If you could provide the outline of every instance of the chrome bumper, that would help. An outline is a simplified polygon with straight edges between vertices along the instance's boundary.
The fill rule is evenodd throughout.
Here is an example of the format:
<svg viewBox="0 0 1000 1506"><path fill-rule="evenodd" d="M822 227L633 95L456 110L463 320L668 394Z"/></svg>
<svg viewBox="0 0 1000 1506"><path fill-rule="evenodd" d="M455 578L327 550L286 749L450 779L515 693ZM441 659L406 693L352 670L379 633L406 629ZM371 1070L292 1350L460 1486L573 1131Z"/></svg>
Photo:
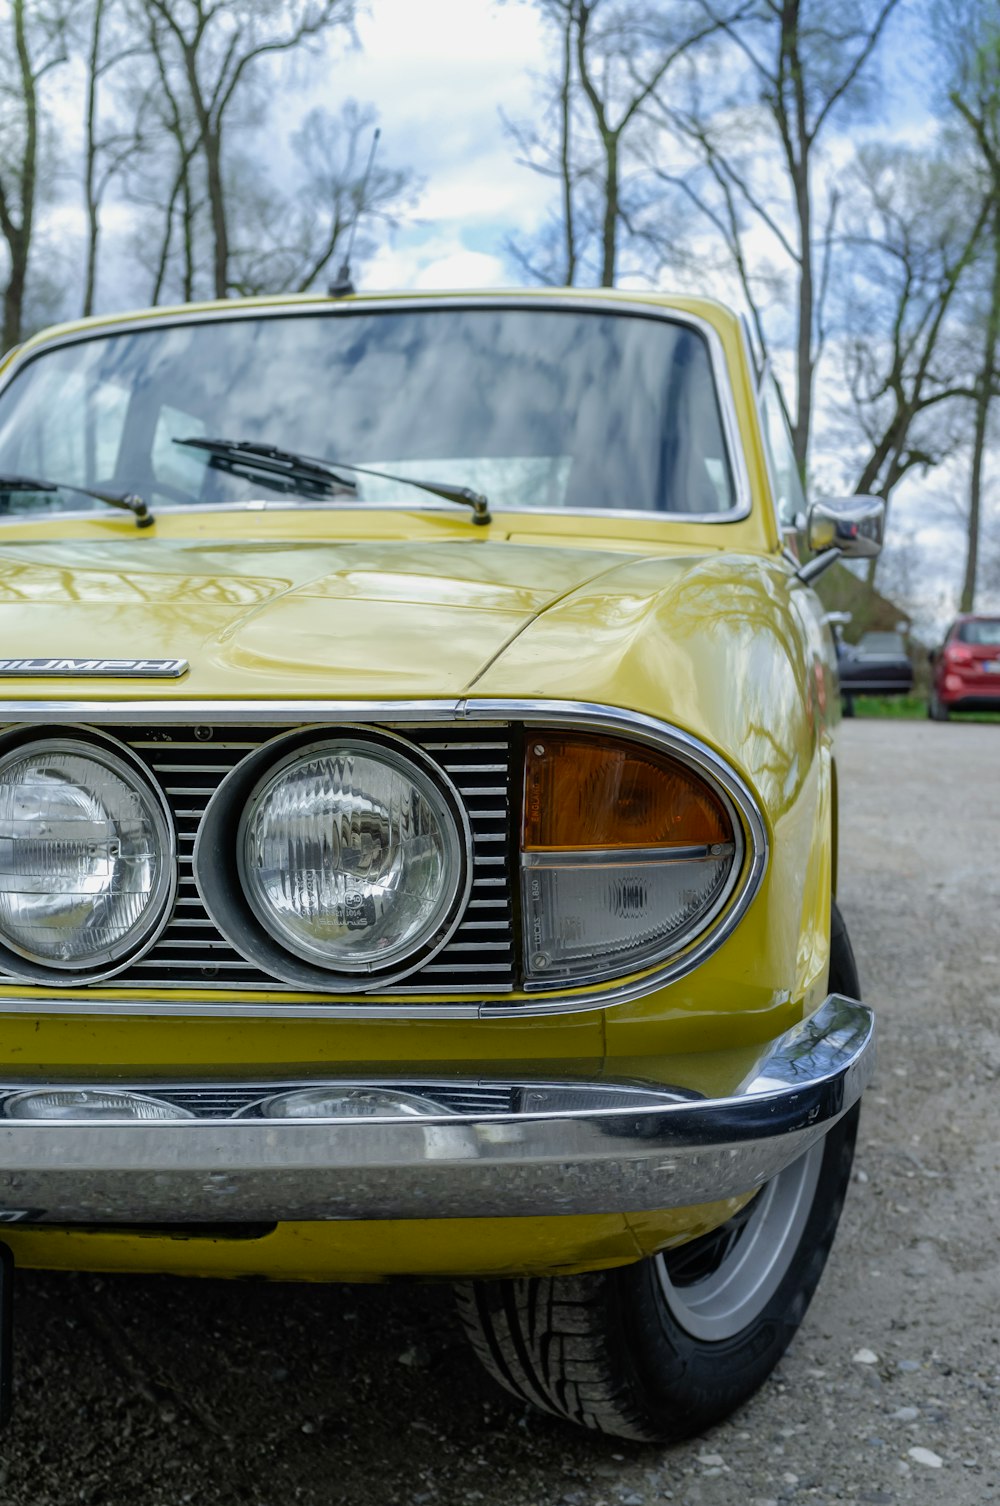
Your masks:
<svg viewBox="0 0 1000 1506"><path fill-rule="evenodd" d="M99 1224L170 1224L349 1219L421 1219L630 1212L696 1205L753 1191L799 1156L858 1100L874 1069L874 1020L869 1008L834 994L812 1016L773 1042L754 1077L729 1097L710 1099L644 1087L610 1091L607 1083L571 1084L576 1100L608 1104L620 1090L622 1105L534 1112L449 1112L431 1116L280 1121L216 1116L158 1122L86 1121L33 1122L0 1118L0 1221Z"/></svg>

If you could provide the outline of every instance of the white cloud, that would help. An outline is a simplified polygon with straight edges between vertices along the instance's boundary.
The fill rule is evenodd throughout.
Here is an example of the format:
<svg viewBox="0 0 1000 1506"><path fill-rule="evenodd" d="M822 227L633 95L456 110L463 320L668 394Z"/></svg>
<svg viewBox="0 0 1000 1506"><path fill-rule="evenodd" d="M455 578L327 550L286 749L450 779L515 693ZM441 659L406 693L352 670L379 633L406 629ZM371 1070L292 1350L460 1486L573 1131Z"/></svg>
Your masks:
<svg viewBox="0 0 1000 1506"><path fill-rule="evenodd" d="M443 288L466 288L495 286L508 281L503 262L499 258L482 253L462 249L429 262L416 278L414 286L422 289Z"/></svg>
<svg viewBox="0 0 1000 1506"><path fill-rule="evenodd" d="M430 289L480 288L502 285L510 281L504 264L500 257L470 249L464 245L458 233L437 235L400 249L384 245L364 267L363 286L365 292L407 288Z"/></svg>

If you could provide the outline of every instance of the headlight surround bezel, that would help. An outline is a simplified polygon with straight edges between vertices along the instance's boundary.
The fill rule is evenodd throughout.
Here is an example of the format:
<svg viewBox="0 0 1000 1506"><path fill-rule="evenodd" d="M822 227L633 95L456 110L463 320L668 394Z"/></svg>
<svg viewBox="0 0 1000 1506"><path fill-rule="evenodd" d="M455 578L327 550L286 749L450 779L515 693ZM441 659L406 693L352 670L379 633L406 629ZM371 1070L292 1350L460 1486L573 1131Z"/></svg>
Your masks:
<svg viewBox="0 0 1000 1506"><path fill-rule="evenodd" d="M194 854L194 879L203 903L216 926L240 955L282 982L312 992L383 991L424 966L451 940L465 913L471 893L473 860L471 826L462 798L448 774L418 746L391 732L351 724L298 729L268 740L228 773L208 803L198 831ZM382 968L372 961L352 968L326 966L288 948L277 933L269 930L247 895L243 874L242 843L250 802L276 775L326 748L349 746L404 771L412 769L433 791L455 829L455 875L432 935L403 955L395 954Z"/></svg>
<svg viewBox="0 0 1000 1506"><path fill-rule="evenodd" d="M113 773L146 798L160 844L159 867L153 898L145 909L150 918L144 926L132 928L131 938L118 952L106 947L94 962L43 960L18 947L16 941L0 931L0 971L21 982L42 986L81 987L98 983L122 973L151 950L167 925L173 912L178 879L175 823L167 798L147 766L122 742L88 726L53 726L42 729L37 726L15 728L0 738L0 770L11 760L48 749L91 758L94 763Z"/></svg>

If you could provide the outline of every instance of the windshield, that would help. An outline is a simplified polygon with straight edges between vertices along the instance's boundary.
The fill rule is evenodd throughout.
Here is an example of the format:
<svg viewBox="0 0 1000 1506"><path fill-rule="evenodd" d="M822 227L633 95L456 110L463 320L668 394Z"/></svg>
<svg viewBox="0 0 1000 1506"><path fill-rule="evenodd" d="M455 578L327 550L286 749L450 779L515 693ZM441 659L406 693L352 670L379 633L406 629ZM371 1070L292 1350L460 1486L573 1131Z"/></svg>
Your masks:
<svg viewBox="0 0 1000 1506"><path fill-rule="evenodd" d="M733 485L707 345L697 330L665 320L628 314L510 307L319 313L198 321L89 338L38 354L0 391L0 472L140 493L150 505L237 503L274 496L260 478L226 473L207 453L178 445L175 440L203 436L268 443L316 456L467 486L486 494L494 507L621 509L715 515L734 508ZM0 492L0 506L11 512L81 509L79 495ZM359 499L429 505L400 483L359 476Z"/></svg>

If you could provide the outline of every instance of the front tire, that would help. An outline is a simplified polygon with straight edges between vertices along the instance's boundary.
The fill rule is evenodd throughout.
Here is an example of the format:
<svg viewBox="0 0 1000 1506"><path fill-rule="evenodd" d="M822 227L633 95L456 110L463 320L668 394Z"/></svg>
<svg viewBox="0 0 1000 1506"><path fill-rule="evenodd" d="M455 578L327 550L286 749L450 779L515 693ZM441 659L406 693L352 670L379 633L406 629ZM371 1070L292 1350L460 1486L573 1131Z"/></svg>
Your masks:
<svg viewBox="0 0 1000 1506"><path fill-rule="evenodd" d="M471 1282L458 1289L459 1310L475 1352L494 1379L521 1400L593 1431L649 1442L676 1442L719 1422L755 1392L777 1364L799 1326L818 1283L833 1240L850 1177L860 1106L855 1104L818 1143L766 1185L741 1212L721 1228L676 1249L624 1268L571 1276ZM830 991L858 997L858 980L852 949L837 905L832 906Z"/></svg>

